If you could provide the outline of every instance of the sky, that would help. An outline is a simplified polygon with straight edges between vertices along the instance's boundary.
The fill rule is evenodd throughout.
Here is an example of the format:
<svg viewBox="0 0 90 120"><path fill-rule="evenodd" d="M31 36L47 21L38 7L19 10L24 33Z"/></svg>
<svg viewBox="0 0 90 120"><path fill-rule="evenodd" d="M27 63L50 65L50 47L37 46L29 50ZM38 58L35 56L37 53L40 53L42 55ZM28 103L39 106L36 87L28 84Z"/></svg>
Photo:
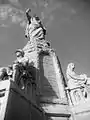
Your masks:
<svg viewBox="0 0 90 120"><path fill-rule="evenodd" d="M44 25L45 25L47 30L47 34L46 39L50 41L51 42L51 46L56 50L56 53L60 60L63 71L65 75L65 73L68 63L72 62L75 63L76 68L75 70L77 74L81 74L82 73L87 74L88 77L90 77L90 50L90 4L89 0L0 0L0 66L6 66L10 64L16 59L14 53L14 51L18 48L23 48L27 41L24 37L24 30L26 22L25 11L27 8L31 8L32 12L30 13L32 14L36 13L42 20Z"/></svg>

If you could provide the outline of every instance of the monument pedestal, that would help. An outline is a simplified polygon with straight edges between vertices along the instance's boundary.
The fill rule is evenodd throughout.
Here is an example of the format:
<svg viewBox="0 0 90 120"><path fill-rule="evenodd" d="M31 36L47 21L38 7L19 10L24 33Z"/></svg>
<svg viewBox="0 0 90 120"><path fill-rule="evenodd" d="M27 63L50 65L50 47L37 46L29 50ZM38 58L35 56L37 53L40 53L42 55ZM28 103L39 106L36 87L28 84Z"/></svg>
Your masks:
<svg viewBox="0 0 90 120"><path fill-rule="evenodd" d="M45 118L46 118L44 113L42 109L37 106L33 101L31 97L30 99L30 96L24 93L23 92L23 91L19 89L17 85L11 81L9 80L5 80L7 81L1 81L0 84L0 120L34 120L36 119L41 120L45 120Z"/></svg>

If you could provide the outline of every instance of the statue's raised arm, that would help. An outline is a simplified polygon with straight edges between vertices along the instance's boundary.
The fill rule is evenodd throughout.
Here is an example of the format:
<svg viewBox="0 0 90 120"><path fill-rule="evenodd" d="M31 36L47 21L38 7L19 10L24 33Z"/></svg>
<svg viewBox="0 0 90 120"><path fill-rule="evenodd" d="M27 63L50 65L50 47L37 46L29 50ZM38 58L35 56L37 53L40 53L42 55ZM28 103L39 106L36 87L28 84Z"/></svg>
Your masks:
<svg viewBox="0 0 90 120"><path fill-rule="evenodd" d="M30 25L31 21L31 14L30 16L31 9L29 7L26 11L26 16L29 23Z"/></svg>

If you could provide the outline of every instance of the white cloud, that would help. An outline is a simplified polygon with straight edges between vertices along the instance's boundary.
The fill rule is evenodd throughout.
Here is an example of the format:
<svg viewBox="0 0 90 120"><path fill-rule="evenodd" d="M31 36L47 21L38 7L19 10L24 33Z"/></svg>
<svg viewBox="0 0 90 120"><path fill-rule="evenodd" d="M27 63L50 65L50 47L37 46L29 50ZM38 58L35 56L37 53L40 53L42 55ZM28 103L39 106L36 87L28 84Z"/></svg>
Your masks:
<svg viewBox="0 0 90 120"><path fill-rule="evenodd" d="M46 4L46 6L44 10L43 11L42 13L41 11L41 18L44 19L50 16L51 13L52 15L52 11L53 12L59 8L63 7L62 6L62 4L58 3L59 4L56 3L54 4L53 4L49 6L49 4Z"/></svg>
<svg viewBox="0 0 90 120"><path fill-rule="evenodd" d="M20 0L9 0L9 2L15 5L20 7L21 5L19 1Z"/></svg>
<svg viewBox="0 0 90 120"><path fill-rule="evenodd" d="M11 18L13 23L19 23L21 20L21 18L17 16L13 15L12 16Z"/></svg>
<svg viewBox="0 0 90 120"><path fill-rule="evenodd" d="M0 19L5 20L8 16L8 12L6 8L0 7Z"/></svg>
<svg viewBox="0 0 90 120"><path fill-rule="evenodd" d="M37 5L36 1L33 1L32 4L34 7L37 7Z"/></svg>
<svg viewBox="0 0 90 120"><path fill-rule="evenodd" d="M24 25L26 21L25 20L25 15L23 14L25 14L22 10L14 8L9 5L7 6L0 6L0 20L5 20L10 21L11 19L11 23L15 23L16 24L20 23L20 26L22 22Z"/></svg>
<svg viewBox="0 0 90 120"><path fill-rule="evenodd" d="M5 28L9 26L5 24L1 24L0 27L5 27Z"/></svg>
<svg viewBox="0 0 90 120"><path fill-rule="evenodd" d="M21 23L20 21L20 26L23 27L27 26L26 25L26 21L22 21Z"/></svg>
<svg viewBox="0 0 90 120"><path fill-rule="evenodd" d="M11 2L15 3L19 3L19 0L8 0Z"/></svg>
<svg viewBox="0 0 90 120"><path fill-rule="evenodd" d="M46 27L49 27L52 23L53 19L54 21L54 16L52 15L50 15L48 20L46 24Z"/></svg>

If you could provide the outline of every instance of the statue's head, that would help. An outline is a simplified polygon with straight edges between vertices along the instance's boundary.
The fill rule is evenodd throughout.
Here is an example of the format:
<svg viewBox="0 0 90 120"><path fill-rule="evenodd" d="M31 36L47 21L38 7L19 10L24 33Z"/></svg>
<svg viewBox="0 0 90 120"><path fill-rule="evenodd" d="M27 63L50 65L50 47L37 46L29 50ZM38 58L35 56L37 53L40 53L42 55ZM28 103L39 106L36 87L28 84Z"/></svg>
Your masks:
<svg viewBox="0 0 90 120"><path fill-rule="evenodd" d="M33 16L38 23L40 23L41 22L39 17L35 14L33 15L35 16Z"/></svg>
<svg viewBox="0 0 90 120"><path fill-rule="evenodd" d="M8 65L8 67L11 71L13 69L12 65Z"/></svg>
<svg viewBox="0 0 90 120"><path fill-rule="evenodd" d="M21 49L17 49L15 52L16 56L19 57L24 57L24 51Z"/></svg>
<svg viewBox="0 0 90 120"><path fill-rule="evenodd" d="M67 69L72 70L70 71L74 71L75 68L75 64L73 63L69 63Z"/></svg>

